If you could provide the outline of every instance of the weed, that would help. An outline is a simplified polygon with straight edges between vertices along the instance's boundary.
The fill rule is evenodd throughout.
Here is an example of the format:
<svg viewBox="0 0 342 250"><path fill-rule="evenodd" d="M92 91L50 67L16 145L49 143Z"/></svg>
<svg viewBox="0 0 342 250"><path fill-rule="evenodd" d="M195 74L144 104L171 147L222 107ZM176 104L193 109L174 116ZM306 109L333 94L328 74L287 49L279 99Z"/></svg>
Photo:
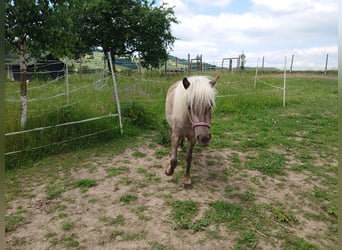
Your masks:
<svg viewBox="0 0 342 250"><path fill-rule="evenodd" d="M169 145L171 140L170 141L171 136L169 126L166 121L167 120L163 120L161 124L157 128L157 132L155 140L156 142L157 143L161 145Z"/></svg>
<svg viewBox="0 0 342 250"><path fill-rule="evenodd" d="M125 173L129 172L129 168L125 166L121 166L123 167L110 167L106 169L107 173L107 177L111 177L119 175L123 173Z"/></svg>
<svg viewBox="0 0 342 250"><path fill-rule="evenodd" d="M24 217L16 213L10 215L5 217L5 232L9 232L13 231L20 226L26 224L26 221Z"/></svg>
<svg viewBox="0 0 342 250"><path fill-rule="evenodd" d="M59 219L64 218L68 216L68 214L64 212L60 212L57 216Z"/></svg>
<svg viewBox="0 0 342 250"><path fill-rule="evenodd" d="M125 220L123 216L124 215L119 215L115 218L114 218L107 216L102 216L98 219L106 225L114 226L123 225L125 224Z"/></svg>
<svg viewBox="0 0 342 250"><path fill-rule="evenodd" d="M113 230L110 234L110 239L111 241L115 241L117 237L122 235L125 233L121 230Z"/></svg>
<svg viewBox="0 0 342 250"><path fill-rule="evenodd" d="M252 192L248 191L245 192L238 195L238 197L239 197L241 201L247 202L251 202L255 200L256 199L254 194Z"/></svg>
<svg viewBox="0 0 342 250"><path fill-rule="evenodd" d="M292 224L292 223L296 224L298 223L298 219L296 217L292 212L288 211L281 205L274 205L270 207L270 211L271 211L275 220L281 223Z"/></svg>
<svg viewBox="0 0 342 250"><path fill-rule="evenodd" d="M80 188L81 192L86 192L88 189L97 185L97 181L92 179L78 179L80 180L76 180L73 184L74 187L76 188Z"/></svg>
<svg viewBox="0 0 342 250"><path fill-rule="evenodd" d="M137 232L124 232L122 235L122 239L125 241L129 241L140 240L145 239L148 233L149 232L145 230L141 230Z"/></svg>
<svg viewBox="0 0 342 250"><path fill-rule="evenodd" d="M56 246L57 245L59 241L58 242L58 237L57 233L49 231L45 236L49 241L49 242L52 246Z"/></svg>
<svg viewBox="0 0 342 250"><path fill-rule="evenodd" d="M156 158L159 159L163 159L161 158L165 157L169 155L169 150L165 149L167 148L164 148L156 150L155 155Z"/></svg>
<svg viewBox="0 0 342 250"><path fill-rule="evenodd" d="M153 119L153 114L148 111L145 107L141 105L136 102L130 102L125 104L122 109L122 113L125 121L131 123L131 124L140 128L150 128L150 129L155 127L154 125L155 123Z"/></svg>
<svg viewBox="0 0 342 250"><path fill-rule="evenodd" d="M236 244L235 244L233 249L236 250L253 249L255 249L257 244L257 240L253 231L245 231L247 232L243 232L242 236L238 238Z"/></svg>
<svg viewBox="0 0 342 250"><path fill-rule="evenodd" d="M48 185L46 188L46 192L45 190L47 198L47 199L51 200L57 198L61 195L63 191L63 187L59 184L60 185L56 184L53 184L55 185Z"/></svg>
<svg viewBox="0 0 342 250"><path fill-rule="evenodd" d="M73 247L74 248L79 247L79 242L77 240L77 236L74 234L69 235L71 236L65 236L61 238L61 240L65 245L65 246L69 247Z"/></svg>
<svg viewBox="0 0 342 250"><path fill-rule="evenodd" d="M225 202L225 201L218 200L211 203L210 204L211 209L205 212L205 216L208 217L211 222L218 224L235 220L241 220L242 209L239 205L232 203Z"/></svg>
<svg viewBox="0 0 342 250"><path fill-rule="evenodd" d="M134 182L134 179L133 179L128 176L122 176L119 181L118 184L123 184L128 186L129 185Z"/></svg>
<svg viewBox="0 0 342 250"><path fill-rule="evenodd" d="M189 200L183 201L180 200L176 201L170 202L170 207L171 205L172 210L171 214L173 219L175 220L175 228L176 230L181 229L190 229L192 226L192 219L197 215L199 211L198 208L199 204L193 201Z"/></svg>
<svg viewBox="0 0 342 250"><path fill-rule="evenodd" d="M69 231L74 228L75 224L75 222L69 221L65 221L67 222L63 222L61 226L62 230L67 231Z"/></svg>
<svg viewBox="0 0 342 250"><path fill-rule="evenodd" d="M151 241L153 242L149 242L150 248L150 250L173 250L173 248L169 246L167 246L157 242L158 241Z"/></svg>
<svg viewBox="0 0 342 250"><path fill-rule="evenodd" d="M136 158L142 158L146 157L146 154L139 151L136 151L132 153L132 156Z"/></svg>
<svg viewBox="0 0 342 250"><path fill-rule="evenodd" d="M120 197L120 202L122 202L126 205L136 201L139 198L135 195L129 194L125 195L124 195Z"/></svg>
<svg viewBox="0 0 342 250"><path fill-rule="evenodd" d="M141 167L137 168L136 172L142 174L146 174L147 172L148 171L144 168L139 168Z"/></svg>
<svg viewBox="0 0 342 250"><path fill-rule="evenodd" d="M316 246L315 245L308 242L302 238L296 237L287 237L285 238L285 242L283 248L283 249L290 250L294 249L299 250L306 250L310 249L311 250L316 250L321 249Z"/></svg>
<svg viewBox="0 0 342 250"><path fill-rule="evenodd" d="M214 239L219 240L217 239L222 239L222 237L219 231L217 230L206 230L206 236L210 239Z"/></svg>

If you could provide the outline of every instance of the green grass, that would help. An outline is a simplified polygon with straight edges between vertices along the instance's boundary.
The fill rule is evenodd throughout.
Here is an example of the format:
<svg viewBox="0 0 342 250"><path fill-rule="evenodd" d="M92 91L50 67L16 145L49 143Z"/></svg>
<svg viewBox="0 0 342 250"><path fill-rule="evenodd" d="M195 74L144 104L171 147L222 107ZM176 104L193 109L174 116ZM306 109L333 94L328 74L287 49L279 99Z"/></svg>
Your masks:
<svg viewBox="0 0 342 250"><path fill-rule="evenodd" d="M20 215L20 213L13 213L15 214L11 214L5 217L5 232L9 232L13 231L18 227L25 224L26 222L24 216Z"/></svg>
<svg viewBox="0 0 342 250"><path fill-rule="evenodd" d="M192 220L198 213L198 203L195 202L190 200L184 201L179 201L174 201L170 203L170 205L172 209L172 218L174 221L175 225L175 229L190 229L192 226Z"/></svg>
<svg viewBox="0 0 342 250"><path fill-rule="evenodd" d="M269 176L278 175L284 175L286 174L285 163L285 157L282 155L278 153L274 152L263 152L263 151L254 159L250 159L247 165L249 168L257 170L266 175L271 175Z"/></svg>
<svg viewBox="0 0 342 250"><path fill-rule="evenodd" d="M105 224L106 225L114 226L123 225L125 224L125 217L124 219L123 215L118 215L118 216L114 218L107 216L100 216L99 220Z"/></svg>
<svg viewBox="0 0 342 250"><path fill-rule="evenodd" d="M92 179L81 179L74 181L73 185L75 188L79 188L81 191L82 192L86 192L88 189L97 185L97 181Z"/></svg>
<svg viewBox="0 0 342 250"><path fill-rule="evenodd" d="M174 228L177 230L183 229L184 230L189 230L193 232L206 230L207 227L212 224L215 225L222 224L220 223L236 222L241 220L242 208L236 204L232 204L222 201L215 201L209 204L211 208L205 211L204 216L200 219L194 221L194 218L199 214L199 208L200 204L196 202L189 200L184 201L178 200L170 202L170 205L172 209L171 216L175 224Z"/></svg>
<svg viewBox="0 0 342 250"><path fill-rule="evenodd" d="M129 168L125 166L121 166L123 167L110 167L106 169L107 173L107 176L110 177L116 176L121 174L129 172Z"/></svg>
<svg viewBox="0 0 342 250"><path fill-rule="evenodd" d="M71 221L65 221L67 222L63 222L61 226L62 230L67 231L69 231L74 228L75 224L75 222Z"/></svg>
<svg viewBox="0 0 342 250"><path fill-rule="evenodd" d="M252 231L245 231L247 232L243 232L241 236L238 238L236 243L233 248L235 250L251 249L255 249L257 245L257 239L255 233Z"/></svg>
<svg viewBox="0 0 342 250"><path fill-rule="evenodd" d="M60 197L64 190L64 187L60 185L55 184L51 184L46 187L46 193L47 199L51 200L56 198Z"/></svg>
<svg viewBox="0 0 342 250"><path fill-rule="evenodd" d="M139 230L141 231L133 232L124 232L122 235L122 240L125 241L129 241L140 240L145 239L146 236L148 232L146 231L148 230Z"/></svg>
<svg viewBox="0 0 342 250"><path fill-rule="evenodd" d="M120 202L122 202L126 205L130 204L130 203L134 202L139 198L135 195L129 194L125 195L124 195L120 197Z"/></svg>

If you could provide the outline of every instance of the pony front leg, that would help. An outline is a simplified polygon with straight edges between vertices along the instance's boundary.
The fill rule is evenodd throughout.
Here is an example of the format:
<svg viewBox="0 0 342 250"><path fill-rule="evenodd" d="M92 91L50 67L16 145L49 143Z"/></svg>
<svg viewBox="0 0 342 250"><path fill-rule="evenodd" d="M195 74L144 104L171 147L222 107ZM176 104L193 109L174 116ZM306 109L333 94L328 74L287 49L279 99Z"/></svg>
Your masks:
<svg viewBox="0 0 342 250"><path fill-rule="evenodd" d="M187 189L191 189L192 187L192 183L190 177L190 171L192 159L192 155L194 146L196 142L196 140L194 136L192 139L188 139L189 143L186 156L186 172L184 176L184 188Z"/></svg>
<svg viewBox="0 0 342 250"><path fill-rule="evenodd" d="M170 162L168 166L165 171L165 174L169 176L173 175L175 169L177 165L177 152L178 147L182 140L183 139L177 136L172 136L171 139L171 143L172 147L171 152Z"/></svg>

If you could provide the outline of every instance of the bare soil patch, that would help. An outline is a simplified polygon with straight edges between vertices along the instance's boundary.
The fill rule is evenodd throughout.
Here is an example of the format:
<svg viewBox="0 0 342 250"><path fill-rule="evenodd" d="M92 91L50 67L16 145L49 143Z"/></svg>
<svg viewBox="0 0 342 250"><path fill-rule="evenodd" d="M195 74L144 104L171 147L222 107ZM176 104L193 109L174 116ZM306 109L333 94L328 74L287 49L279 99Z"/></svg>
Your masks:
<svg viewBox="0 0 342 250"><path fill-rule="evenodd" d="M78 161L75 166L65 171L55 160L49 165L41 166L46 170L33 172L29 182L22 183L26 188L23 194L8 201L6 216L10 216L22 211L23 223L18 224L14 229L6 233L7 249L188 249L234 249L246 233L242 227L222 223L217 225L211 224L202 230L194 232L190 230L175 230L175 222L171 218L171 208L168 202L176 200L191 200L200 204L200 211L194 220L202 219L213 201L220 200L239 205L249 217L243 219L253 221L251 230L256 241L253 249L281 249L287 237L300 238L326 249L336 249L336 238L331 232L331 222L316 218L322 216L322 204L316 203L309 197L318 181L308 180L307 172L294 172L289 170L285 176L266 176L255 170L249 170L241 167L248 158L248 152L236 152L228 148L217 151L207 148L195 153L192 170L193 190L184 190L182 180L184 162L182 157L173 177L168 177L163 173L168 161L168 156L156 157L156 152L165 149L159 146L152 147L145 143L133 149L127 149L122 153L115 155L104 153L89 154ZM84 189L73 186L76 180L94 179L97 185ZM61 194L49 199L46 191L48 185L62 188ZM242 160L239 168L232 161L233 156ZM54 175L48 176L49 168L60 168ZM116 169L122 169L119 174L112 171ZM66 158L73 157L69 153ZM36 182L42 178L46 180Z"/></svg>

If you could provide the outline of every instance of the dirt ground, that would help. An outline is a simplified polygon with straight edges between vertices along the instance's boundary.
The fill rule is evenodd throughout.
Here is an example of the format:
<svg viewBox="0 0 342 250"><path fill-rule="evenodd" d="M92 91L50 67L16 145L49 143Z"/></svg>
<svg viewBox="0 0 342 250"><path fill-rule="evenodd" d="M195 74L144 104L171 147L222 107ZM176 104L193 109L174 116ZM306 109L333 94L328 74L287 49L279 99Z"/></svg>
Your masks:
<svg viewBox="0 0 342 250"><path fill-rule="evenodd" d="M248 205L234 196L227 197L227 187L237 188L236 193L253 192L255 199L253 204L258 207L273 206L279 204L294 213L297 223L282 223L276 220L266 208L262 216L270 226L266 232L255 227L254 232L257 239L254 249L281 249L285 235L302 238L326 249L336 249L336 240L326 236L330 229L330 223L315 219L307 215L317 215L318 203L315 207L306 197L319 182L303 172L288 171L288 175L271 177L263 175L255 170L231 168L233 156L237 156L243 161L247 158L248 154L226 149L215 151L209 147L194 153L192 173L193 187L190 191L183 188L182 180L183 168L178 165L172 178L163 174L168 161L167 153L157 158L155 153L167 150L159 146L150 146L148 141L135 148L126 150L116 156L107 152L93 152L76 157L72 154L61 155L50 162L44 162L37 166L37 171L32 171L30 176L24 176L18 188L19 196L8 201L6 216L20 214L25 221L6 233L7 249L181 249L233 249L243 232L227 228L224 224L210 226L203 231L195 232L188 230L175 230L175 222L171 217L171 209L169 202L173 200L191 200L200 203L199 219L209 207L209 203L216 200L222 200L239 204L243 207ZM96 185L84 190L74 187L72 183L80 179L96 179ZM63 188L60 194L53 198L48 198L47 185ZM116 175L109 175L110 168L120 168L125 171ZM131 202L124 202L121 197L134 196L138 198ZM73 162L71 167L65 167L65 161ZM223 171L229 172L223 179ZM286 161L291 164L291 156ZM181 163L185 158L178 158ZM260 225L262 229L266 225Z"/></svg>

